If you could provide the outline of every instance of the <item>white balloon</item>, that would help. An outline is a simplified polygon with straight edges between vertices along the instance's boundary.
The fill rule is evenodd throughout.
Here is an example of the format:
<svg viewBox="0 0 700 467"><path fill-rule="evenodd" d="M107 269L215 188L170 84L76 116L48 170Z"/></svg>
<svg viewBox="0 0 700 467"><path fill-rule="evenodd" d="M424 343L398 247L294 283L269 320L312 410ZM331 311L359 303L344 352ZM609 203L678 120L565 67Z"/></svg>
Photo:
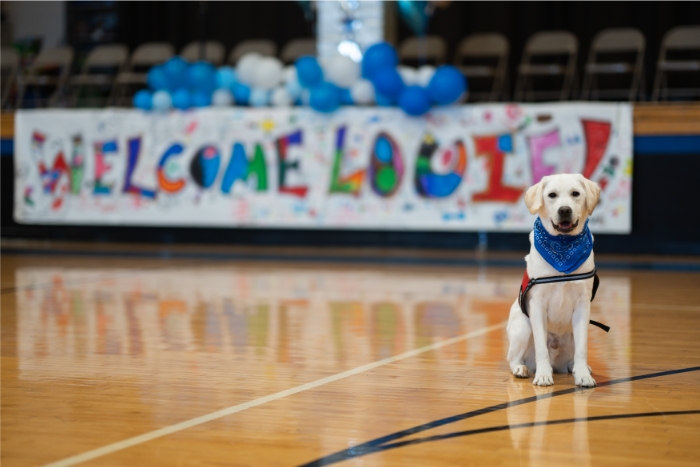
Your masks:
<svg viewBox="0 0 700 467"><path fill-rule="evenodd" d="M258 64L263 58L259 53L249 53L244 55L238 60L236 70L237 78L240 82L249 86L253 85Z"/></svg>
<svg viewBox="0 0 700 467"><path fill-rule="evenodd" d="M373 84L369 81L364 79L360 79L351 86L350 91L353 100L355 104L362 105L369 105L375 103L375 93Z"/></svg>
<svg viewBox="0 0 700 467"><path fill-rule="evenodd" d="M271 102L273 106L280 107L290 107L293 103L293 99L288 92L286 88L282 87L277 87L279 88L274 89L271 96Z"/></svg>
<svg viewBox="0 0 700 467"><path fill-rule="evenodd" d="M417 85L419 82L418 75L419 73L417 69L405 66L398 66L397 70L406 86Z"/></svg>
<svg viewBox="0 0 700 467"><path fill-rule="evenodd" d="M360 65L348 57L339 55L330 60L323 68L324 70L324 75L328 81L342 88L348 88L360 78Z"/></svg>
<svg viewBox="0 0 700 467"><path fill-rule="evenodd" d="M295 65L290 65L286 67L285 67L283 71L283 81L284 83L288 83L294 81L298 81L298 77L297 72Z"/></svg>
<svg viewBox="0 0 700 467"><path fill-rule="evenodd" d="M428 65L424 65L418 69L418 80L417 84L423 87L427 87L435 72L435 67Z"/></svg>
<svg viewBox="0 0 700 467"><path fill-rule="evenodd" d="M232 94L228 89L224 88L220 88L215 91L212 95L212 106L217 107L225 107L233 105L234 101L234 98Z"/></svg>
<svg viewBox="0 0 700 467"><path fill-rule="evenodd" d="M265 57L258 61L255 72L254 79L254 86L261 89L265 89L269 90L274 88L281 82L283 67L282 63L279 59L271 57Z"/></svg>

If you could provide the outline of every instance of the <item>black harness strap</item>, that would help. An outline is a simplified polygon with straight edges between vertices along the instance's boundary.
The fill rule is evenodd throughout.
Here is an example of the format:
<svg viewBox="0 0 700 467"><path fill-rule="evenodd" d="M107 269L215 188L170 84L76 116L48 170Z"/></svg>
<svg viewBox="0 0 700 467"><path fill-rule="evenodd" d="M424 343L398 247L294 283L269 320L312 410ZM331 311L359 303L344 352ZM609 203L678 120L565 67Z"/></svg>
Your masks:
<svg viewBox="0 0 700 467"><path fill-rule="evenodd" d="M530 279L526 269L522 282L518 298L518 302L521 309L524 314L529 317L526 304L526 296L529 290L534 286L540 284L546 284L582 280L594 278L591 301L594 299L600 282L595 269L587 273L566 275L564 276L550 276ZM602 329L608 333L611 327L590 319L589 323Z"/></svg>

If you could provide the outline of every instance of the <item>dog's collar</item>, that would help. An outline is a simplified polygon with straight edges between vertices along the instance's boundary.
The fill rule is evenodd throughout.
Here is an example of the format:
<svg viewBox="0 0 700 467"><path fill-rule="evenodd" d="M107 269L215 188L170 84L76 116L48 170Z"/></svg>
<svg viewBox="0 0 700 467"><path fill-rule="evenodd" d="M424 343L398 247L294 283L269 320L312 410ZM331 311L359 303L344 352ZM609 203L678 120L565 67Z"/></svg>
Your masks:
<svg viewBox="0 0 700 467"><path fill-rule="evenodd" d="M535 222L534 229L534 239L533 243L537 251L545 260L549 264L559 272L569 274L575 271L587 260L591 253L593 248L593 239L589 228L587 219L581 232L576 235L552 235L547 231L538 216Z"/></svg>
<svg viewBox="0 0 700 467"><path fill-rule="evenodd" d="M527 308L526 296L528 292L534 285L581 280L593 278L593 284L591 302L594 299L600 282L596 270L595 269L586 273L561 276L548 276L530 279L526 269L525 271L518 296L518 303L523 313L529 318L529 314ZM594 320L590 320L589 323L602 329L609 333L610 327Z"/></svg>

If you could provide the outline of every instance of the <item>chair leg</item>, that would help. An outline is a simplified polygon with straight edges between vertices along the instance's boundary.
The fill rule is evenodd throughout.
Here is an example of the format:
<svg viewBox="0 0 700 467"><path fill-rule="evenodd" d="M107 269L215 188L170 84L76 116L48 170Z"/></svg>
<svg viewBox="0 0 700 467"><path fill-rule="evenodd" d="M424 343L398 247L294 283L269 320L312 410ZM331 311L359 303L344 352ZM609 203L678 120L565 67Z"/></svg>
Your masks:
<svg viewBox="0 0 700 467"><path fill-rule="evenodd" d="M655 77L653 90L652 95L652 101L657 101L659 100L660 90L662 75L664 74L662 70L658 69L658 67L657 66L657 71Z"/></svg>

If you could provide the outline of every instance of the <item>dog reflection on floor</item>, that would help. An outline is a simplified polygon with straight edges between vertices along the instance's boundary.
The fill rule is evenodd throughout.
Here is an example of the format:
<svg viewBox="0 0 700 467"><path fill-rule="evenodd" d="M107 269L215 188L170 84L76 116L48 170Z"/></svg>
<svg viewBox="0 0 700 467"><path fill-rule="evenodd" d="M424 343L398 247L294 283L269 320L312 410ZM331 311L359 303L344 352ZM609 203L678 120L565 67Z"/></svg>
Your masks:
<svg viewBox="0 0 700 467"><path fill-rule="evenodd" d="M507 419L510 426L510 435L513 448L520 451L526 450L529 454L529 465L534 466L561 465L563 454L574 454L577 460L576 467L589 467L591 463L587 422L566 423L558 425L538 425L530 427L517 427L523 424L573 418L584 419L588 416L588 398L596 390L592 388L553 398L547 398L513 407L507 408ZM532 396L534 391L534 395L544 395L555 391L552 387L543 387L533 386L523 381L513 380L508 383L508 395L511 402ZM570 409L571 401L573 397L573 414Z"/></svg>

